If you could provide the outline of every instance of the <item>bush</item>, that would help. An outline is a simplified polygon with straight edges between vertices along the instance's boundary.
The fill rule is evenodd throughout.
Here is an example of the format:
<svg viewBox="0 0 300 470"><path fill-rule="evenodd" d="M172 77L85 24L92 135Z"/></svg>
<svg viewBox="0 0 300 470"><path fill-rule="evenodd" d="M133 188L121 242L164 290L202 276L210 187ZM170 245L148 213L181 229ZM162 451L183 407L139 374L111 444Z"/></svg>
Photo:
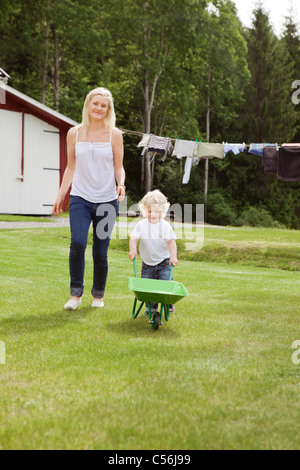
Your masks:
<svg viewBox="0 0 300 470"><path fill-rule="evenodd" d="M238 220L238 225L243 225L257 227L268 227L285 228L285 226L272 218L272 217L268 211L262 207L250 207L242 212L242 213Z"/></svg>
<svg viewBox="0 0 300 470"><path fill-rule="evenodd" d="M218 193L208 195L207 214L207 222L211 224L222 225L235 225L237 220L236 212L231 208L222 195Z"/></svg>

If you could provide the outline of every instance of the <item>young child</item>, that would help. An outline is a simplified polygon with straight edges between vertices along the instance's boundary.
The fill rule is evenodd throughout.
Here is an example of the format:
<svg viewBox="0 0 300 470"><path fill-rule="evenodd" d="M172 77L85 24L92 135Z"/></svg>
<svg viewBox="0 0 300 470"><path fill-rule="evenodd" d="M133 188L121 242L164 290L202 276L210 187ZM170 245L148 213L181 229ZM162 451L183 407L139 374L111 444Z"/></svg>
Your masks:
<svg viewBox="0 0 300 470"><path fill-rule="evenodd" d="M147 193L138 204L142 214L145 218L137 223L130 237L129 246L129 258L132 260L137 257L137 245L140 240L139 249L140 255L142 259L142 268L141 277L144 278L164 280L169 280L171 265L175 267L178 263L177 254L176 236L170 224L164 220L164 218L170 205L165 196L159 190L155 190ZM151 303L151 310L153 314L157 310L158 303ZM169 305L169 312L172 313L175 311L174 305ZM146 304L146 310L145 314L149 315L148 308L148 304Z"/></svg>

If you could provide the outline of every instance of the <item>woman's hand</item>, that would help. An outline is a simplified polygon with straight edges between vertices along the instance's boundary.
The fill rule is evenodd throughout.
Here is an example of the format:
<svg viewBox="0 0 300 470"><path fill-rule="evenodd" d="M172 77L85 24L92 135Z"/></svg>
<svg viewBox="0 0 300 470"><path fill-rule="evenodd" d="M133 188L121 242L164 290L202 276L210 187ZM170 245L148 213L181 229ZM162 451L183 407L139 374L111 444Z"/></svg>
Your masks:
<svg viewBox="0 0 300 470"><path fill-rule="evenodd" d="M63 202L64 198L62 196L58 195L58 196L53 206L53 207L52 211L54 215L58 216L59 215L63 212L62 209Z"/></svg>
<svg viewBox="0 0 300 470"><path fill-rule="evenodd" d="M125 197L126 192L126 188L125 185L124 185L120 184L122 185L117 185L117 189L118 201L122 201Z"/></svg>

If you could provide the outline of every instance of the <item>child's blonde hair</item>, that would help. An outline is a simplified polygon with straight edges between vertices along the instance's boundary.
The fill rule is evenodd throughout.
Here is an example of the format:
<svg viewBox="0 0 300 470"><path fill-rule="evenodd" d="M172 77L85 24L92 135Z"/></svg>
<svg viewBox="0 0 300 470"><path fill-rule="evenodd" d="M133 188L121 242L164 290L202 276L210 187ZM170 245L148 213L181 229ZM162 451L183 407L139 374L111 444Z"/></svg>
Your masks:
<svg viewBox="0 0 300 470"><path fill-rule="evenodd" d="M138 206L141 212L144 217L147 217L147 212L148 214L147 208L153 204L158 204L161 208L162 212L162 216L165 217L169 208L170 204L167 199L166 197L161 191L157 190L152 190L154 191L149 191L141 200L138 204Z"/></svg>

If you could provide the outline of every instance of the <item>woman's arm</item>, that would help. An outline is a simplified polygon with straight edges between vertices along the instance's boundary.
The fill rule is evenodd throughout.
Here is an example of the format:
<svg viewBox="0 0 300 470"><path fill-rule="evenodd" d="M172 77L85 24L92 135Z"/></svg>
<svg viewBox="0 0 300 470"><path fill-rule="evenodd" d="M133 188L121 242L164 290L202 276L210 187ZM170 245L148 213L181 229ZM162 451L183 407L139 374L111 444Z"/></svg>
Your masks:
<svg viewBox="0 0 300 470"><path fill-rule="evenodd" d="M71 128L68 132L67 137L67 157L68 159L67 166L64 173L61 185L59 190L58 195L53 207L53 213L58 216L62 211L62 207L63 201L71 184L73 180L76 165L75 156L75 128Z"/></svg>
<svg viewBox="0 0 300 470"><path fill-rule="evenodd" d="M119 197L118 200L120 201L124 199L125 195L125 171L123 165L124 152L123 139L122 133L119 129L115 128L112 134L112 143L114 159L114 166L115 178L117 182L117 193Z"/></svg>

